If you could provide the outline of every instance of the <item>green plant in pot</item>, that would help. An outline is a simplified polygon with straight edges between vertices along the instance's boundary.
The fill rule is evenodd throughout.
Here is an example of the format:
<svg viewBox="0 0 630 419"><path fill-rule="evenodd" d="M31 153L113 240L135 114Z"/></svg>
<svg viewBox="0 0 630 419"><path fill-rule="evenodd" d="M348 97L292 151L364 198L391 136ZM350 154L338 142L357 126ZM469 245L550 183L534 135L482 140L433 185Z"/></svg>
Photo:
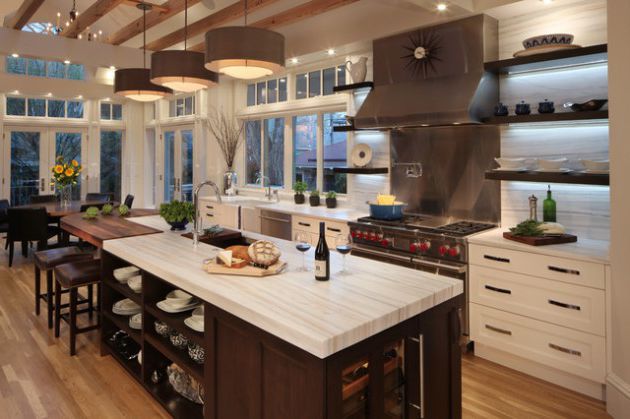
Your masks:
<svg viewBox="0 0 630 419"><path fill-rule="evenodd" d="M320 194L318 190L314 190L310 192L309 201L310 205L313 207L319 206L320 204Z"/></svg>
<svg viewBox="0 0 630 419"><path fill-rule="evenodd" d="M171 226L171 230L184 230L187 224L194 219L194 207L193 203L174 200L169 203L164 203L160 205L159 215Z"/></svg>
<svg viewBox="0 0 630 419"><path fill-rule="evenodd" d="M304 204L305 200L304 192L306 191L308 186L306 182L300 181L296 181L293 188L294 192L295 192L294 196L294 200L296 204Z"/></svg>
<svg viewBox="0 0 630 419"><path fill-rule="evenodd" d="M326 193L326 198L325 200L327 208L336 208L337 204L336 193L335 191L330 191Z"/></svg>

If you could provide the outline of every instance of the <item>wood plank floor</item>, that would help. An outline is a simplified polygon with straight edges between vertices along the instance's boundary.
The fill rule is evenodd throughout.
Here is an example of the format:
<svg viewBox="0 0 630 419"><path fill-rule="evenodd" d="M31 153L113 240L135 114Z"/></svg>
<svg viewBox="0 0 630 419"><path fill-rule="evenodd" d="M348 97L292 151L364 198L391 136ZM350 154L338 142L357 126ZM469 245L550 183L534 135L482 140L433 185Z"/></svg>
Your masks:
<svg viewBox="0 0 630 419"><path fill-rule="evenodd" d="M168 418L168 414L110 357L99 357L97 332L80 335L77 343L78 355L72 358L68 354L68 329L62 321L61 339L56 339L47 327L45 313L36 318L34 311L32 256L25 260L19 254L15 256L13 268L9 268L6 253L0 251L0 418ZM469 355L463 360L463 400L464 418L608 418L603 403Z"/></svg>

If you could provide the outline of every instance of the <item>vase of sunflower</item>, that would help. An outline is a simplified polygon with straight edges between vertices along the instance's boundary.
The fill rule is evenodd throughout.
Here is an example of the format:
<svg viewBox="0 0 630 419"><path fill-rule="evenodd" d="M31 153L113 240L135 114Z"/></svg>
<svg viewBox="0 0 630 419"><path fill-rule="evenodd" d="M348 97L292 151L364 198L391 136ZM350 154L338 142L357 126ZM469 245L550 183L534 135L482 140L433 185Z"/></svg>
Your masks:
<svg viewBox="0 0 630 419"><path fill-rule="evenodd" d="M72 198L72 187L78 184L79 177L82 170L82 167L77 160L64 161L63 156L58 156L55 164L52 169L53 177L53 183L55 187L59 192L61 206L67 207L70 205Z"/></svg>

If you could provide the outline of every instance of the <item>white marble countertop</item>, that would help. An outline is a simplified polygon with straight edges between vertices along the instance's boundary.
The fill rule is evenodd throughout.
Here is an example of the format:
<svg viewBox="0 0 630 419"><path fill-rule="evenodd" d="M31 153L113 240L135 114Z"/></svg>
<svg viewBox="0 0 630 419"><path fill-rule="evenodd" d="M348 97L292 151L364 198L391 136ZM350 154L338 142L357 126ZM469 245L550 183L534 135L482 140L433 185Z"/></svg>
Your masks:
<svg viewBox="0 0 630 419"><path fill-rule="evenodd" d="M298 205L290 201L282 200L279 202L269 201L255 197L241 195L233 197L222 197L222 204L235 205L248 204L245 206L261 209L271 210L289 214L334 221L354 221L361 217L369 216L368 212L346 207L339 207L332 209L328 209L325 205L324 197L322 196L322 205L315 207L311 207L308 203L308 197L305 204ZM199 199L216 201L215 197L206 196Z"/></svg>
<svg viewBox="0 0 630 419"><path fill-rule="evenodd" d="M282 250L282 259L288 263L288 270L276 276L259 278L209 274L202 270L202 261L216 254L217 248L204 244L193 249L192 241L175 232L165 231L164 233L106 241L103 246L105 250L242 319L320 358L324 358L463 293L463 281L348 255L347 265L352 275L337 275L341 267L341 255L331 251L331 280L326 282L316 282L312 269L313 249L307 252L307 265L311 266L309 272L296 271L302 264L302 257L291 242L273 239ZM157 216L134 218L130 220L166 230L169 226ZM250 237L263 237L252 233L243 233Z"/></svg>
<svg viewBox="0 0 630 419"><path fill-rule="evenodd" d="M477 234L468 238L469 243L489 246L532 253L566 258L605 264L610 264L609 249L610 242L606 241L578 238L577 242L564 244L540 246L532 246L503 238L502 233L509 230L502 228L499 228Z"/></svg>

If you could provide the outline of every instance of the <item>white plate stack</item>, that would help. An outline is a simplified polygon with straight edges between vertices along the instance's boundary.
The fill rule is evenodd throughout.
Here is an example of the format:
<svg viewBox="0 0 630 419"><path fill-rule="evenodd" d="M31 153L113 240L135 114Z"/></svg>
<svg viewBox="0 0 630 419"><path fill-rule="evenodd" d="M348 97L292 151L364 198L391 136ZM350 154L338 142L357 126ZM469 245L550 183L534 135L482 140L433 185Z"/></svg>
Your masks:
<svg viewBox="0 0 630 419"><path fill-rule="evenodd" d="M136 303L129 299L124 299L119 301L118 301L113 305L112 310L113 313L119 315L124 315L131 316L137 314L141 312L141 307Z"/></svg>
<svg viewBox="0 0 630 419"><path fill-rule="evenodd" d="M202 333L204 332L204 306L200 306L193 311L191 316L184 320L185 325L195 331Z"/></svg>
<svg viewBox="0 0 630 419"><path fill-rule="evenodd" d="M139 275L140 271L138 267L132 266L128 266L126 267L120 268L113 270L113 275L116 280L122 284L125 284L131 278Z"/></svg>
<svg viewBox="0 0 630 419"><path fill-rule="evenodd" d="M142 277L141 275L137 275L128 279L127 284L135 293L141 293L142 291Z"/></svg>
<svg viewBox="0 0 630 419"><path fill-rule="evenodd" d="M167 295L165 300L160 301L156 304L158 308L165 312L173 314L175 313L179 313L195 309L200 305L200 302L191 295L181 290L177 289L172 291Z"/></svg>

